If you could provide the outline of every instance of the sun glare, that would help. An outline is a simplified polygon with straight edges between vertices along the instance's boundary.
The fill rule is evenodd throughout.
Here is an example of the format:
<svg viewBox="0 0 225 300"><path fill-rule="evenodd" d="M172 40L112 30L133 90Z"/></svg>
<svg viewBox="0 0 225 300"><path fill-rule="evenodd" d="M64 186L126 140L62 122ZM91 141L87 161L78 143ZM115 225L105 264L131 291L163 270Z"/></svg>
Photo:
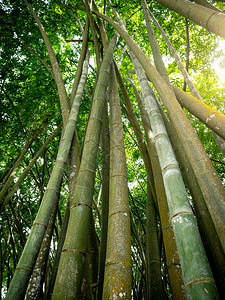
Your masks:
<svg viewBox="0 0 225 300"><path fill-rule="evenodd" d="M212 64L212 67L216 73L219 79L219 84L221 87L225 85L225 67L222 66L222 60L225 61L225 40L221 40L219 43L218 50L222 52L222 55L218 57L217 56ZM224 63L223 64L224 66Z"/></svg>

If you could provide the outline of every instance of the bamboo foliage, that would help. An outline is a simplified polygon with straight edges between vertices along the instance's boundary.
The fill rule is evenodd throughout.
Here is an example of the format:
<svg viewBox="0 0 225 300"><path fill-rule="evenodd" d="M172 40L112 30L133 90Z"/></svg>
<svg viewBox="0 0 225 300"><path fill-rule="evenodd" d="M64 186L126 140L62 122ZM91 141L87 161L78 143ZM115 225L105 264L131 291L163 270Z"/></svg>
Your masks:
<svg viewBox="0 0 225 300"><path fill-rule="evenodd" d="M9 192L2 203L0 207L0 211L2 211L9 202L16 191L26 176L33 166L36 161L45 150L48 145L58 132L61 126L61 123L52 134L46 141L43 145L30 162L29 164L20 177L10 190Z"/></svg>

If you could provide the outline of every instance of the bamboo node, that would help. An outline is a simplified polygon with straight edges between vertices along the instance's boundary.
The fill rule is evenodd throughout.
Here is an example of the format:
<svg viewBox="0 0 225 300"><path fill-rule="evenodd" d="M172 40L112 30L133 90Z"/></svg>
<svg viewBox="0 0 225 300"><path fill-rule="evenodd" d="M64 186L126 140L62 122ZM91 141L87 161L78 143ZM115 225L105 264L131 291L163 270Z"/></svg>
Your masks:
<svg viewBox="0 0 225 300"><path fill-rule="evenodd" d="M16 267L15 271L20 270L24 270L29 272L30 273L34 272L29 268L23 267Z"/></svg>
<svg viewBox="0 0 225 300"><path fill-rule="evenodd" d="M110 261L106 263L105 266L106 267L113 265L125 265L129 267L131 267L131 264L128 262L122 261L124 262L116 262Z"/></svg>
<svg viewBox="0 0 225 300"><path fill-rule="evenodd" d="M44 226L47 230L47 225L43 224L45 223L38 222L36 222L32 225L39 225Z"/></svg>
<svg viewBox="0 0 225 300"><path fill-rule="evenodd" d="M191 211L181 211L176 213L172 215L171 214L170 220L171 220L175 217L181 214L189 214L193 215L193 212Z"/></svg>
<svg viewBox="0 0 225 300"><path fill-rule="evenodd" d="M89 121L93 120L97 120L96 119L101 123L102 123L102 118L97 118L99 117L95 116L91 118L90 117Z"/></svg>
<svg viewBox="0 0 225 300"><path fill-rule="evenodd" d="M80 169L79 172L87 171L93 173L95 176L95 171L91 169Z"/></svg>
<svg viewBox="0 0 225 300"><path fill-rule="evenodd" d="M178 165L176 164L169 164L165 166L162 170L162 174L163 174L171 167L179 168L178 167Z"/></svg>
<svg viewBox="0 0 225 300"><path fill-rule="evenodd" d="M186 284L185 285L185 289L192 285L200 283L212 282L211 283L215 284L215 282L212 278L208 277L199 277L201 278L197 278L190 281Z"/></svg>
<svg viewBox="0 0 225 300"><path fill-rule="evenodd" d="M154 140L159 136L165 135L164 136L168 137L167 133L163 132L162 132L160 133L159 133L154 136Z"/></svg>
<svg viewBox="0 0 225 300"><path fill-rule="evenodd" d="M92 207L89 205L85 203L77 203L73 205L72 205L70 209L74 208L78 206L85 206L91 209L92 211Z"/></svg>
<svg viewBox="0 0 225 300"><path fill-rule="evenodd" d="M122 214L128 215L128 213L129 212L120 210L115 212L114 212L110 214L108 218L109 218L114 215L120 213L124 213Z"/></svg>
<svg viewBox="0 0 225 300"><path fill-rule="evenodd" d="M215 11L215 12L211 14L206 23L206 29L208 29L210 31L208 28L208 24L210 19L216 14L218 14L218 11Z"/></svg>
<svg viewBox="0 0 225 300"><path fill-rule="evenodd" d="M77 249L62 249L61 253L62 252L66 252L75 253L85 256L87 255L87 253L81 250Z"/></svg>

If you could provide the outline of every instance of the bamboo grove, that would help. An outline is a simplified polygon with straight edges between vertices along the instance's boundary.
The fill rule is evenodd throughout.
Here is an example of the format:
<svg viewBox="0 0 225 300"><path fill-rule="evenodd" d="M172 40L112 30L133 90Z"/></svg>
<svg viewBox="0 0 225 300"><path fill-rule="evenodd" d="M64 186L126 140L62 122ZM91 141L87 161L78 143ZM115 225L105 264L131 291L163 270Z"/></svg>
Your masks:
<svg viewBox="0 0 225 300"><path fill-rule="evenodd" d="M155 0L114 1L110 0L59 0L53 1L7 0L1 3L0 63L1 71L1 120L0 243L1 299L222 299L225 292L225 157L225 128L224 89L219 86L217 77L210 67L221 39L225 38L225 18L223 1Z"/></svg>

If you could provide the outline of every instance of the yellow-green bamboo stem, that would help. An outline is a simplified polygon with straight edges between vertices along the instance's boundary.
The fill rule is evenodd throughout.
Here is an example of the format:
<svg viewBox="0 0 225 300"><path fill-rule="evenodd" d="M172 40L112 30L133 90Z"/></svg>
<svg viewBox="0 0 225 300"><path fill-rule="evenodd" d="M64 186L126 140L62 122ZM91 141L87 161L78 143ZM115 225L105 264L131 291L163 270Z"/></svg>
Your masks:
<svg viewBox="0 0 225 300"><path fill-rule="evenodd" d="M131 299L131 285L132 281L131 264L131 251L130 218L127 181L126 164L123 135L123 129L119 95L118 90L115 72L114 68L111 69L109 97L110 101L110 183L109 206L109 217L107 243L107 249L105 269L105 274L103 292L103 299Z"/></svg>
<svg viewBox="0 0 225 300"><path fill-rule="evenodd" d="M167 83L168 84L170 84L169 78L167 72L167 71L163 62L159 47L156 39L149 14L148 8L147 5L146 0L141 0L142 5L144 14L144 18L145 18L148 37L151 47L154 60L154 61L156 68L163 78Z"/></svg>
<svg viewBox="0 0 225 300"><path fill-rule="evenodd" d="M110 153L110 142L109 131L108 108L108 103L106 103L104 110L103 122L102 127L102 203L101 226L100 242L99 253L98 276L96 298L100 300L102 299L102 296L104 277L105 260L106 254L107 238L108 224L108 220L109 198L109 174L110 156L109 151Z"/></svg>

